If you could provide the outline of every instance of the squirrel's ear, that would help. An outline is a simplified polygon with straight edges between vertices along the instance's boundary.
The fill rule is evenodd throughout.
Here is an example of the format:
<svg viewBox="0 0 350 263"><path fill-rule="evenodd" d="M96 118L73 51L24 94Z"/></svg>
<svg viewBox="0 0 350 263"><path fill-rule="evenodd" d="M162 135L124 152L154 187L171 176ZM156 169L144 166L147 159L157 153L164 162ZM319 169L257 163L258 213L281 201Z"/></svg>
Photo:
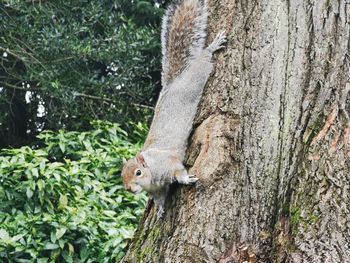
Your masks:
<svg viewBox="0 0 350 263"><path fill-rule="evenodd" d="M145 168L147 168L148 167L146 162L145 162L144 158L142 154L137 154L139 155L135 155L137 156L135 157L138 163L140 164Z"/></svg>
<svg viewBox="0 0 350 263"><path fill-rule="evenodd" d="M123 165L125 165L127 162L128 161L124 158L122 158Z"/></svg>

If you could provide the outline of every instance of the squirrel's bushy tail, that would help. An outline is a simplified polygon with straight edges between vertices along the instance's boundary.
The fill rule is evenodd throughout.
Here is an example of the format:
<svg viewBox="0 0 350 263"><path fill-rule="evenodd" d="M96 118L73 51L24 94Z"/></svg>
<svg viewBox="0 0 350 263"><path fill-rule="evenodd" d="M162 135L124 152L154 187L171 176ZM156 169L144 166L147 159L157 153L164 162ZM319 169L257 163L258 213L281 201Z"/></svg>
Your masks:
<svg viewBox="0 0 350 263"><path fill-rule="evenodd" d="M162 30L162 41L163 67L162 78L163 86L169 83L181 73L188 64L190 60L198 56L203 49L205 44L207 21L207 0L175 0L168 8L163 19Z"/></svg>

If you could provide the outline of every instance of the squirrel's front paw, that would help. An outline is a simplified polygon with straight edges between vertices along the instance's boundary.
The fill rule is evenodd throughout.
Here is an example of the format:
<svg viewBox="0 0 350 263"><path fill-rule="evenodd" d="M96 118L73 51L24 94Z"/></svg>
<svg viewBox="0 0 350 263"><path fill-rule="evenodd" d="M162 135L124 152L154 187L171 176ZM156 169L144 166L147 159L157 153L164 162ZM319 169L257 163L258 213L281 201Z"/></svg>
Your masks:
<svg viewBox="0 0 350 263"><path fill-rule="evenodd" d="M195 183L200 179L198 178L194 175L190 175L186 174L187 175L183 175L177 178L178 183L187 185L191 185Z"/></svg>
<svg viewBox="0 0 350 263"><path fill-rule="evenodd" d="M195 183L200 179L198 178L194 175L188 175L187 184L193 184Z"/></svg>

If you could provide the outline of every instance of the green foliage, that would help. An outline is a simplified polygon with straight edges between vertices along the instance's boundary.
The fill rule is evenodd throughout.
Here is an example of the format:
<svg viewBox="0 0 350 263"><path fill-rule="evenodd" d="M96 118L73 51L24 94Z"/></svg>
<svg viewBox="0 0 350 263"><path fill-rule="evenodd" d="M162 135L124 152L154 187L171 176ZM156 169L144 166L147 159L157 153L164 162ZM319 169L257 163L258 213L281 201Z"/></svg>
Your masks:
<svg viewBox="0 0 350 263"><path fill-rule="evenodd" d="M89 1L81 0L31 1L5 0L0 3L0 112L0 146L21 144L20 139L32 138L40 130L46 129L57 130L61 128L80 131L90 129L90 120L99 119L122 123L143 121L153 113L151 109L155 102L160 83L160 20L163 10L152 0L113 0Z"/></svg>
<svg viewBox="0 0 350 263"><path fill-rule="evenodd" d="M130 135L137 144L131 144L127 139L127 135L117 124L94 122L95 130L88 132L66 132L61 130L57 133L46 131L40 134L42 145L34 149L27 147L0 151L0 262L55 262L114 262L123 256L127 241L132 237L136 225L143 211L146 200L145 194L133 195L123 190L120 174L122 157L128 158L139 150L142 140L147 131L144 125L134 126L135 133Z"/></svg>

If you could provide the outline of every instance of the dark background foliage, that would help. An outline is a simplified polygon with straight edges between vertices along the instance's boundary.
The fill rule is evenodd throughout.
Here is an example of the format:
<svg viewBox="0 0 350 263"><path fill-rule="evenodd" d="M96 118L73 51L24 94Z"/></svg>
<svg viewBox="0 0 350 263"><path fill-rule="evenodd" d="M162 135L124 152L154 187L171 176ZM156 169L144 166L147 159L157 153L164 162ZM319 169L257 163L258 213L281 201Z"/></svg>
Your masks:
<svg viewBox="0 0 350 263"><path fill-rule="evenodd" d="M121 123L125 129L129 131L129 121L149 121L160 87L160 25L164 2L157 2L150 0L138 1L120 0L111 1L107 0L98 1L76 0L36 1L2 1L0 7L0 147L18 146L30 143L41 130L49 129L54 130L63 129L83 131L91 128L90 122L94 119L106 120Z"/></svg>

